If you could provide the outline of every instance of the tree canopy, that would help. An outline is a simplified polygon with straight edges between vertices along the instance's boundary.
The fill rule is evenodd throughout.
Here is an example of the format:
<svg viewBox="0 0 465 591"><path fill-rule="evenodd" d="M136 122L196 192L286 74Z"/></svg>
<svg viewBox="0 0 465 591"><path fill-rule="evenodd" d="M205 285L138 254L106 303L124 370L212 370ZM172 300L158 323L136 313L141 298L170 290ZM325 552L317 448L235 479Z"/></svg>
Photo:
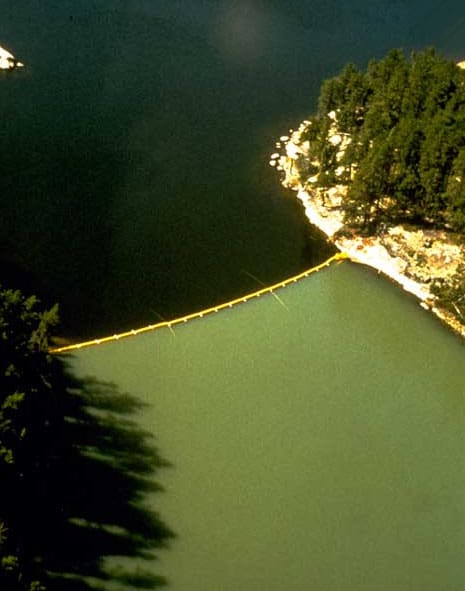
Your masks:
<svg viewBox="0 0 465 591"><path fill-rule="evenodd" d="M339 183L349 185L344 204L347 223L372 229L387 221L408 221L419 224L432 224L449 228L461 234L465 233L465 71L452 62L437 54L434 49L412 53L408 58L402 50L393 49L383 60L370 62L364 72L352 64L347 65L339 75L324 82L321 89L317 114L313 117L307 133L312 155L320 163L319 186ZM338 147L327 141L332 128L333 133L350 136L351 140L343 152L338 153ZM327 115L334 111L334 120Z"/></svg>

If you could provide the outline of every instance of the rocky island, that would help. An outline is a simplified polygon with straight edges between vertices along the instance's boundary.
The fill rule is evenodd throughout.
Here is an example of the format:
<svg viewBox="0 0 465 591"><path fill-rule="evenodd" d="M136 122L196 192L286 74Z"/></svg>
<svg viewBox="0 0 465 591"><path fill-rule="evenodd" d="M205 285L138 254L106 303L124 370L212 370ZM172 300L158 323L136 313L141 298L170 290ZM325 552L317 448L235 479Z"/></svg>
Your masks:
<svg viewBox="0 0 465 591"><path fill-rule="evenodd" d="M371 61L365 73L349 63L340 75L324 82L320 94L317 113L279 139L269 164L280 171L282 184L296 192L310 222L316 226L343 252L353 260L370 266L385 274L420 299L421 306L431 310L458 333L465 337L465 77L464 64L446 60L431 49L408 57L400 50L393 50L381 62Z"/></svg>
<svg viewBox="0 0 465 591"><path fill-rule="evenodd" d="M18 68L24 67L24 64L16 59L9 51L4 48L0 46L0 70L12 70Z"/></svg>

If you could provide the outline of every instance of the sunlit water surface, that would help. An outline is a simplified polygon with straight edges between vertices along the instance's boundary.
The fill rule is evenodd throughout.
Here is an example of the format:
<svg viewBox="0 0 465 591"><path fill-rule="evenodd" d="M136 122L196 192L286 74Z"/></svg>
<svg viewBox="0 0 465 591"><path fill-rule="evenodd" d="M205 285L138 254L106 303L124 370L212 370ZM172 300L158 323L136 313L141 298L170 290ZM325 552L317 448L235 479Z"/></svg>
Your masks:
<svg viewBox="0 0 465 591"><path fill-rule="evenodd" d="M161 452L172 465L158 477L167 490L154 496L151 503L178 536L151 568L168 577L172 591L202 590L351 591L462 591L465 548L465 410L464 345L414 302L377 274L347 262L333 266L279 292L282 304L270 295L176 328L175 335L166 330L77 353L72 364L79 374L109 380L149 404L138 420L154 434Z"/></svg>

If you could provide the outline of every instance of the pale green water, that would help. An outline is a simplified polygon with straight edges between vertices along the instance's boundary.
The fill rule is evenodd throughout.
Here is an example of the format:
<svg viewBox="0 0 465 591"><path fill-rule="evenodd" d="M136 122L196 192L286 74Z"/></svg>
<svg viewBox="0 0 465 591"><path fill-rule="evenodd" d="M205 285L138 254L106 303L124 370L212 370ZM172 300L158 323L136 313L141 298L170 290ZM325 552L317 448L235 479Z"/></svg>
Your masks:
<svg viewBox="0 0 465 591"><path fill-rule="evenodd" d="M367 590L404 591L462 591L465 587L465 412L464 345L412 300L380 276L352 264L342 263L278 292L288 311L270 295L222 313L181 326L174 337L168 330L77 353L73 363L78 373L112 381L150 404L139 421L156 435L161 453L174 465L160 474L166 492L155 497L152 504L178 536L153 566L155 572L167 576L173 591L308 591Z"/></svg>

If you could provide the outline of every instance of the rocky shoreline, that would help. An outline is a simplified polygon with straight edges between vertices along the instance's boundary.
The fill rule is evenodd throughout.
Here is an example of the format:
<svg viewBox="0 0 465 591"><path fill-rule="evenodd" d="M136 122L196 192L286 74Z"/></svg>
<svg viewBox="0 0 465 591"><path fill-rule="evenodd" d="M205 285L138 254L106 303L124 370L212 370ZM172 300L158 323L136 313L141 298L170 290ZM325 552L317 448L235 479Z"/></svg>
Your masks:
<svg viewBox="0 0 465 591"><path fill-rule="evenodd" d="M342 202L347 187L343 185L336 185L326 190L314 186L317 177L305 178L301 171L303 162L308 162L311 158L308 143L300 139L310 123L305 120L296 131L290 130L289 135L282 136L276 144L276 150L271 156L270 165L280 171L282 185L296 192L297 198L302 202L306 216L311 223L320 229L339 250L347 254L352 261L370 266L393 280L405 290L418 298L422 307L430 311L461 336L465 338L465 320L458 309L456 316L439 305L438 298L432 292L431 287L435 281L451 281L458 269L459 265L465 263L465 247L454 240L453 234L443 231L398 225L387 226L380 232L373 236L358 236L344 224ZM344 141L335 130L328 140L340 144L344 149Z"/></svg>

